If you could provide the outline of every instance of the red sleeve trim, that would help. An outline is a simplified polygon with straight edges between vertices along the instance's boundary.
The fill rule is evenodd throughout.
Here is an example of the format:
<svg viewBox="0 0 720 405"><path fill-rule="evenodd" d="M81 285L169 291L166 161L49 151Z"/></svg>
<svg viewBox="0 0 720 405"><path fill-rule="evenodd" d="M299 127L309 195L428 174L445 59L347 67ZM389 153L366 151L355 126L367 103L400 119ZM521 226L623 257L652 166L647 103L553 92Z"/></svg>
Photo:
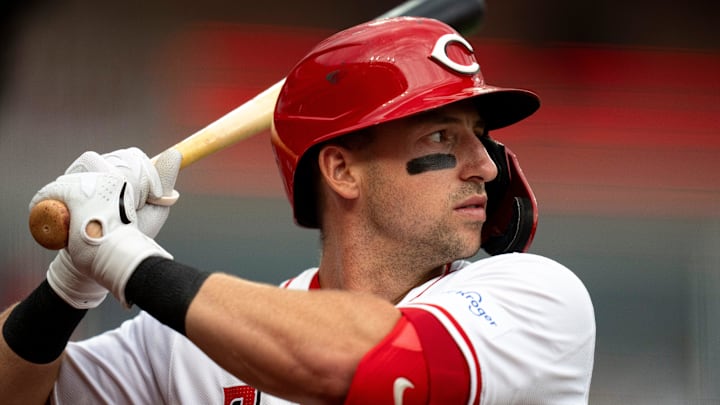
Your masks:
<svg viewBox="0 0 720 405"><path fill-rule="evenodd" d="M466 359L455 340L439 320L432 314L424 310L415 308L401 308L402 313L416 328L427 364L430 382L429 386L429 404L468 404L470 392L470 373Z"/></svg>

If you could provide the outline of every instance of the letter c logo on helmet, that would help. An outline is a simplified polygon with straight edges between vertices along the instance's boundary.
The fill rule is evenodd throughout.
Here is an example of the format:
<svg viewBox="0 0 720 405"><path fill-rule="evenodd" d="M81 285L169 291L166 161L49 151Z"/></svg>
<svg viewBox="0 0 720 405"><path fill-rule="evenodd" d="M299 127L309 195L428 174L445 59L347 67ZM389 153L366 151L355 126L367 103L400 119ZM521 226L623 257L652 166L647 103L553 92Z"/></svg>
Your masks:
<svg viewBox="0 0 720 405"><path fill-rule="evenodd" d="M474 60L468 65L464 65L454 61L450 57L447 52L448 45L455 42L461 44L471 54L475 53L470 43L458 34L450 33L452 34L446 34L439 38L435 44L431 53L431 58L445 66L459 73L471 75L478 73L480 69L479 64Z"/></svg>

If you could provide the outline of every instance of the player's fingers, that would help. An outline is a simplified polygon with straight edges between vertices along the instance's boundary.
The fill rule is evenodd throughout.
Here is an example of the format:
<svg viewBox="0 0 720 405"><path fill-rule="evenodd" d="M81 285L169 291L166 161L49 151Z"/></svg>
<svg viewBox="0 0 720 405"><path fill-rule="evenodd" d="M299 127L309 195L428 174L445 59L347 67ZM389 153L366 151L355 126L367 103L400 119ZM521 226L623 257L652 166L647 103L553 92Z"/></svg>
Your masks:
<svg viewBox="0 0 720 405"><path fill-rule="evenodd" d="M149 237L154 238L158 235L161 229L168 217L170 212L169 207L165 206L150 204L146 204L141 210L137 211L138 219L137 225L140 230Z"/></svg>
<svg viewBox="0 0 720 405"><path fill-rule="evenodd" d="M87 151L77 158L67 169L65 173L66 174L85 172L114 172L115 168L110 164L99 154L93 151Z"/></svg>

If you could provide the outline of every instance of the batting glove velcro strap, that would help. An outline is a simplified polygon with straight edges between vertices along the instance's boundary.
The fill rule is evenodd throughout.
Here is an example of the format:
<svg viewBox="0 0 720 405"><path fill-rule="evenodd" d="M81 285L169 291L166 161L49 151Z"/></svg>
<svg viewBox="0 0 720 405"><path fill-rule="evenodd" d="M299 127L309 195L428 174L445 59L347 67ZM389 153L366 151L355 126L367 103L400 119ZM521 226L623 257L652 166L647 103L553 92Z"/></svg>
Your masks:
<svg viewBox="0 0 720 405"><path fill-rule="evenodd" d="M98 283L107 288L122 304L126 308L130 308L133 304L125 299L125 288L128 280L140 263L149 257L156 256L173 259L171 255L152 239L133 226L120 226L102 238L102 242L99 246L92 267L93 274Z"/></svg>
<svg viewBox="0 0 720 405"><path fill-rule="evenodd" d="M108 291L92 279L75 268L67 251L63 249L56 256L50 265L46 276L48 283L55 293L71 306L77 309L88 309L98 307L104 300Z"/></svg>

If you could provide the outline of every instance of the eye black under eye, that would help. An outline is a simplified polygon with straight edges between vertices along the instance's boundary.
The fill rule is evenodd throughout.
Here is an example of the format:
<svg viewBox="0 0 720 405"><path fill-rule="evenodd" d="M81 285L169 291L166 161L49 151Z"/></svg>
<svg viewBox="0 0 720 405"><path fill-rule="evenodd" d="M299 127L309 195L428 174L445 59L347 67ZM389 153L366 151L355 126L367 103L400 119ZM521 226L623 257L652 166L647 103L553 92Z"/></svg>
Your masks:
<svg viewBox="0 0 720 405"><path fill-rule="evenodd" d="M411 160L406 165L406 169L409 175L417 175L425 172L453 168L457 165L457 160L454 154L447 154L437 153L419 157Z"/></svg>

